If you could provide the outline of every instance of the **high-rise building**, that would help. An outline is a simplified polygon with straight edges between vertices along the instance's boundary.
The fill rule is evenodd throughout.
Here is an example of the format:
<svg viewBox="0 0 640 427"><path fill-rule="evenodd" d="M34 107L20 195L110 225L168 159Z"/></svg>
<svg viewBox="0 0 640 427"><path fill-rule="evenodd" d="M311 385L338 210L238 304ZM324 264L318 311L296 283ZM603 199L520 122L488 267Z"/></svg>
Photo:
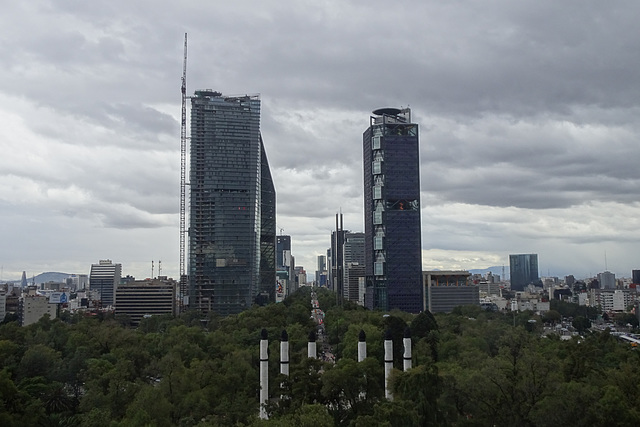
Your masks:
<svg viewBox="0 0 640 427"><path fill-rule="evenodd" d="M615 289L616 287L616 283L615 274L611 272L607 271L601 273L600 274L599 272L597 276L600 287L600 289Z"/></svg>
<svg viewBox="0 0 640 427"><path fill-rule="evenodd" d="M331 236L331 246L329 252L328 265L328 288L336 292L337 303L340 305L342 303L343 287L343 253L342 248L344 243L343 214L336 214L336 227Z"/></svg>
<svg viewBox="0 0 640 427"><path fill-rule="evenodd" d="M212 311L222 315L237 313L252 306L254 302L260 303L274 300L276 280L275 191L260 131L260 96L224 96L218 92L204 90L195 92L191 100L189 270L189 307L205 312Z"/></svg>
<svg viewBox="0 0 640 427"><path fill-rule="evenodd" d="M359 283L361 278L365 278L365 237L364 233L345 232L343 247L343 283L343 298L356 303L361 299Z"/></svg>
<svg viewBox="0 0 640 427"><path fill-rule="evenodd" d="M515 254L509 255L510 267L510 275L511 289L517 291L522 291L530 284L538 284L539 280L538 262L538 258L537 254Z"/></svg>
<svg viewBox="0 0 640 427"><path fill-rule="evenodd" d="M635 284L640 284L640 270L632 270L632 283Z"/></svg>
<svg viewBox="0 0 640 427"><path fill-rule="evenodd" d="M285 255L285 251L291 251L291 236L287 235L277 235L276 238L276 269L281 270L288 266L287 261Z"/></svg>
<svg viewBox="0 0 640 427"><path fill-rule="evenodd" d="M418 312L424 310L423 303L421 244L419 146L418 124L411 123L411 109L382 108L374 111L370 119L370 125L363 135L365 229L366 307L386 310L395 309L411 312Z"/></svg>
<svg viewBox="0 0 640 427"><path fill-rule="evenodd" d="M327 255L317 255L317 268L315 272L315 286L326 286L326 280L327 276L326 272L327 264Z"/></svg>
<svg viewBox="0 0 640 427"><path fill-rule="evenodd" d="M111 260L107 259L105 260L99 260L99 264L92 264L89 277L89 289L93 292L97 294L97 298L101 301L101 305L104 309L109 306L113 306L115 302L115 291L120 282L122 265L120 264L114 264Z"/></svg>

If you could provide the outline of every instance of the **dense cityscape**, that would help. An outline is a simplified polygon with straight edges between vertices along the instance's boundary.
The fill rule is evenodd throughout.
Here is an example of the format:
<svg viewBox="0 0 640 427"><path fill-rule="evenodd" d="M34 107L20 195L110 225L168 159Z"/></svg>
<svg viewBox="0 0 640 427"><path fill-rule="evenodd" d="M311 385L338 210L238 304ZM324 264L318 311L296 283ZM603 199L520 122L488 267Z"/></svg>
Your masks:
<svg viewBox="0 0 640 427"><path fill-rule="evenodd" d="M384 108L373 111L363 137L365 232L345 230L342 214L337 214L326 255L319 255L312 281L291 252L292 236L276 233L276 193L260 131L260 98L256 96L227 97L216 91L196 91L191 100L190 184L187 273L178 280L162 275L162 262L152 263L150 278L139 280L123 273L123 265L106 258L91 265L89 274L46 273L59 279L30 284L25 271L20 281L4 284L0 297L0 342L5 344L2 378L10 395L3 397L4 424L100 425L107 418L114 425L261 425L272 421L277 425L551 425L576 419L544 416L541 408L559 386L573 386L593 374L590 368L577 376L541 381L553 371L529 358L546 347L566 370L575 362L561 355L577 343L606 341L608 350L618 352L620 367L634 359L638 342L640 270L633 270L630 280L606 271L586 280L540 276L538 253L509 255L509 279L488 269L484 274L470 271L422 270L420 232L419 126L411 121L411 109ZM174 396L174 381L185 382L190 368L203 375L208 368L196 368L199 364L216 363L242 354L240 388L215 391L206 401L243 400L242 407L203 405L198 411L181 409L190 393L200 393L239 369L235 366L213 368L219 375ZM460 324L461 319L484 324L485 344L497 340L487 353L486 372L453 370L465 367L452 339L476 331L474 324ZM486 375L498 387L522 388L525 396L504 401L492 388L475 390L468 380L475 375ZM134 333L123 340L148 348L153 337L163 341L177 332L184 336L179 343L165 343L151 353L137 354L113 336ZM580 424L607 425L604 409L582 415ZM631 425L640 418L632 409L616 410L620 425ZM107 334L106 342L90 351L81 344L94 333ZM112 353L114 345L135 363L128 368L120 367L121 353ZM150 412L143 401L161 398L163 408ZM606 393L593 395L593 402L605 406L611 397ZM487 409L477 393L493 397ZM98 363L109 363L104 373L94 372ZM242 339L231 347L228 340L242 332ZM65 370L62 358L76 366L73 371ZM32 411L20 406L17 399L28 401ZM532 370L521 385L520 371ZM89 333L77 343L69 336ZM107 379L121 374L125 384ZM208 333L215 333L213 341L202 341ZM517 406L509 411L498 409L507 404ZM167 359L175 351L182 354L175 360ZM279 341L269 340L281 330ZM511 369L511 377L499 378Z"/></svg>
<svg viewBox="0 0 640 427"><path fill-rule="evenodd" d="M179 427L636 426L640 424L640 264L637 254L640 225L638 148L640 5L633 2L469 1L283 2L276 0L222 2L38 1L3 4L0 88L0 426L117 427Z"/></svg>

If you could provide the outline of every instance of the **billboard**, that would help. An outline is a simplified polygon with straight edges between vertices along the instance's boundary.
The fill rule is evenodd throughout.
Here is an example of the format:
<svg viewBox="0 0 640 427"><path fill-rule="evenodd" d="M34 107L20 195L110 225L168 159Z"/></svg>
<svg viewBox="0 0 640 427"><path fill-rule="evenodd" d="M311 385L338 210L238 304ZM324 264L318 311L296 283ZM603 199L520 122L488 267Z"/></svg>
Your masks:
<svg viewBox="0 0 640 427"><path fill-rule="evenodd" d="M68 298L65 292L52 292L50 295L49 299L49 303L52 304L68 303Z"/></svg>

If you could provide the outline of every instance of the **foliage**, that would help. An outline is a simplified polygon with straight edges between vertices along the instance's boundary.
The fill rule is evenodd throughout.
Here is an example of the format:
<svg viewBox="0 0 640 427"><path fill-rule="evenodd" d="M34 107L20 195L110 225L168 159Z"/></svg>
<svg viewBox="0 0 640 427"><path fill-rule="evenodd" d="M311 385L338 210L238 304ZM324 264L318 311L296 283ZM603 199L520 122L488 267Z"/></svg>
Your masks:
<svg viewBox="0 0 640 427"><path fill-rule="evenodd" d="M327 339L338 359L335 364L307 358L307 336L317 327L310 318L310 288L303 288L280 304L272 304L227 317L190 312L178 317L161 316L144 319L136 331L126 327L126 319L66 315L61 319L45 319L24 328L11 321L0 324L0 425L113 426L370 426L456 425L537 426L568 425L586 426L633 425L640 423L640 352L606 331L589 333L565 342L554 336L541 337L540 323L557 321L558 315L573 317L573 327L586 332L593 313L564 302L552 305L554 311L541 318L530 312L516 313L487 312L472 306L458 307L450 314L380 312L349 304L335 306L335 295L325 289L315 289L325 313ZM265 327L269 335L270 420L258 420L260 330ZM395 365L389 383L394 400L385 399L383 339L388 329L393 337ZM279 336L286 328L290 345L290 376L279 375ZM412 337L412 370L401 372L402 337L408 324ZM365 330L368 358L356 363L359 330ZM615 315L615 322L633 324L629 316Z"/></svg>

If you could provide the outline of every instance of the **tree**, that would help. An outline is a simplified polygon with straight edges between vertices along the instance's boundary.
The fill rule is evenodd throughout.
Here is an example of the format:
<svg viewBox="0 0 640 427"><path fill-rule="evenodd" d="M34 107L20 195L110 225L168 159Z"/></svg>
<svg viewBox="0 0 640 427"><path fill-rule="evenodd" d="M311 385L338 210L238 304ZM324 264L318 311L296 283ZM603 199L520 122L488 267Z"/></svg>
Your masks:
<svg viewBox="0 0 640 427"><path fill-rule="evenodd" d="M588 319L582 316L578 316L572 320L572 326L579 332L577 333L584 334L591 326L591 321Z"/></svg>

